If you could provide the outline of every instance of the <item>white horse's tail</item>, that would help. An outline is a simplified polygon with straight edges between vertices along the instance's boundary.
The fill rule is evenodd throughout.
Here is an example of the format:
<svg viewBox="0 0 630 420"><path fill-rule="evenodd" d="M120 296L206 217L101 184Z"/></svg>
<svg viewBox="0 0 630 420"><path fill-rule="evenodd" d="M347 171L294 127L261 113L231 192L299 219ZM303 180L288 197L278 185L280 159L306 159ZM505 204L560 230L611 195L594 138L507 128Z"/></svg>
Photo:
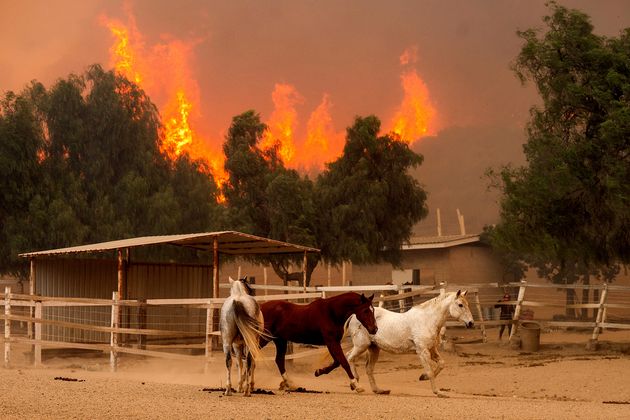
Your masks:
<svg viewBox="0 0 630 420"><path fill-rule="evenodd" d="M261 335L266 335L263 330L264 326L260 324L259 320L249 314L246 309L244 303L234 299L233 304L236 325L242 336L248 349L254 360L258 361L263 357L259 339Z"/></svg>

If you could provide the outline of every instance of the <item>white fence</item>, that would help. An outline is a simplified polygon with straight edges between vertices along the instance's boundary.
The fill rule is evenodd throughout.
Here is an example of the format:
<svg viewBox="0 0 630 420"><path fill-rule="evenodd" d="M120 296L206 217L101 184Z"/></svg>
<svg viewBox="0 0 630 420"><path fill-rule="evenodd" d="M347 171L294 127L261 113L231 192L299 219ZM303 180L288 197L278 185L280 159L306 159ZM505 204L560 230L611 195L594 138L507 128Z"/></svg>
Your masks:
<svg viewBox="0 0 630 420"><path fill-rule="evenodd" d="M11 343L31 344L34 364L42 364L42 347L95 350L110 353L110 368L115 371L120 354L132 354L155 357L192 360L208 363L219 334L217 330L218 312L225 298L119 300L115 291L110 299L70 298L17 294L6 288L4 294L0 294L0 305L5 309L0 316L4 321L4 362L7 367L11 360ZM630 314L630 287L607 285L582 286L535 285L522 282L499 286L495 283L483 284L423 286L402 285L304 287L253 285L259 301L282 299L305 303L314 299L348 291L375 293L374 303L401 312L446 290L468 290L468 297L472 312L480 332L480 341L486 342L486 327L512 325L511 338L517 331L519 321L525 316L532 318L529 308L580 309L595 310L592 319L559 321L552 319L535 318L545 327L572 327L593 329L589 341L597 340L601 331L606 328L630 329L630 320L619 315L611 323L609 311L620 310ZM569 288L599 290L598 302L585 302L570 304L547 297ZM63 318L44 308L84 308L96 308L109 313L109 325L95 324L91 317L83 317L80 310L71 310L72 317ZM44 326L61 329L89 330L95 333L93 341L73 342L62 339L66 335L42 334ZM512 320L498 320L496 307L501 305L514 305L514 316ZM506 287L518 289L518 298L505 302L497 302L497 295L502 295ZM160 319L159 308L169 307L169 322L165 323ZM173 308L182 308L182 319L173 319ZM288 356L294 358L306 356L314 352L310 350ZM198 309L202 315L190 318L190 308ZM454 321L448 321L447 326L460 325ZM531 291L546 292L538 295Z"/></svg>

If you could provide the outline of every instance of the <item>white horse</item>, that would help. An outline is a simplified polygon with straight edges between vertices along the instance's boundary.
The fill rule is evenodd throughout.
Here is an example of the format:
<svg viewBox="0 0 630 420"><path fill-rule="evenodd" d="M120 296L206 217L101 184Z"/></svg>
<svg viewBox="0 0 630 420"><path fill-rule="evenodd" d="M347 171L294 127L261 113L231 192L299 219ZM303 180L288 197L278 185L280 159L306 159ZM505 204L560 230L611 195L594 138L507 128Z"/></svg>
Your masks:
<svg viewBox="0 0 630 420"><path fill-rule="evenodd" d="M466 293L459 291L440 295L428 301L413 307L408 311L404 313L393 312L380 307L375 307L375 318L377 322L378 332L371 336L353 315L347 323L347 331L352 339L353 347L347 355L354 375L357 379L356 358L367 351L366 370L373 392L379 394L389 394L389 390L380 389L376 384L373 373L381 349L393 353L416 352L425 371L426 376L430 381L433 392L439 397L448 397L437 389L434 379L444 366L444 362L437 351L440 343L440 331L445 324L448 315L464 322L467 328L473 327L473 318L465 297Z"/></svg>
<svg viewBox="0 0 630 420"><path fill-rule="evenodd" d="M224 395L228 396L232 394L231 376L232 352L236 360L239 379L238 392L244 392L244 396L250 396L254 386L254 376L255 362L261 358L262 354L259 343L259 338L264 329L263 315L257 302L251 294L251 289L245 279L233 280L230 276L229 281L231 285L230 295L222 305L220 319L220 327L227 372L226 389Z"/></svg>

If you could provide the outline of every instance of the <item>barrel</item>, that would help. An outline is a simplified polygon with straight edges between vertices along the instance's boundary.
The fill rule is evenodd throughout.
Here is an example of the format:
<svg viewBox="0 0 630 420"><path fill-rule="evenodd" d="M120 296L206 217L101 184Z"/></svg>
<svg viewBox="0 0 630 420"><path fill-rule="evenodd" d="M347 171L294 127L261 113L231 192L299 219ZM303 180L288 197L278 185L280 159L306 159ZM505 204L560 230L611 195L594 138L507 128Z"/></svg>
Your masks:
<svg viewBox="0 0 630 420"><path fill-rule="evenodd" d="M540 324L536 322L530 321L522 322L521 321L520 325L521 347L523 351L530 352L536 352L539 350L540 340Z"/></svg>

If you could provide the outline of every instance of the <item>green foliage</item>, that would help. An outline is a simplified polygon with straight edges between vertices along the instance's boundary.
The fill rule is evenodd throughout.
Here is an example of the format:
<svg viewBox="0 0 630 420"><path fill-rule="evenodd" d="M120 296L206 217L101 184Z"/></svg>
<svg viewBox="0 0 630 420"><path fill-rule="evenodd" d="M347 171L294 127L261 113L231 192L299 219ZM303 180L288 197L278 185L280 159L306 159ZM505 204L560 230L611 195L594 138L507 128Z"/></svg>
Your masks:
<svg viewBox="0 0 630 420"><path fill-rule="evenodd" d="M400 261L400 246L409 238L413 224L426 215L426 193L408 173L409 169L421 163L423 158L411 151L406 143L390 136L378 136L380 122L376 117L358 118L348 130L347 140L343 155L323 172L314 184L308 177L301 177L296 171L285 168L275 150L263 151L257 146L266 128L255 111L249 111L234 118L224 145L229 180L224 189L231 225L243 231L258 235L320 248L323 259L335 264L350 260L361 263L385 260L394 263ZM301 255L292 260L274 258L269 261L280 276L286 279L300 279L299 273L290 273L290 262L301 263ZM307 263L307 280L319 261L319 257L311 256Z"/></svg>
<svg viewBox="0 0 630 420"><path fill-rule="evenodd" d="M422 157L410 150L406 143L389 135L379 136L380 122L375 116L357 118L353 126L348 129L343 155L329 166L317 179L317 210L320 242L325 259L337 263L347 259L357 263L373 263L384 260L398 265L401 256L400 251L402 243L409 239L413 225L427 215L426 193L408 171L422 163Z"/></svg>
<svg viewBox="0 0 630 420"><path fill-rule="evenodd" d="M155 107L141 89L121 76L105 71L100 66L92 66L81 76L72 75L55 83L49 90L39 83L33 83L20 94L6 93L0 106L0 169L4 185L0 193L0 270L19 271L25 263L16 257L21 252L146 235L208 231L223 225L223 212L216 203L216 187L206 164L184 155L172 162L160 153L160 117Z"/></svg>
<svg viewBox="0 0 630 420"><path fill-rule="evenodd" d="M513 66L517 76L524 82L532 80L542 97L542 106L532 108L527 143L524 147L528 165L520 168L503 168L492 175L504 194L501 204L501 223L493 230L492 241L497 247L516 252L539 267L559 267L559 277L568 276L570 271L591 272L600 267L630 260L630 144L630 29L623 31L617 39L594 35L588 15L550 3L551 15L543 18L548 28L544 34L532 29L518 33L525 43Z"/></svg>

